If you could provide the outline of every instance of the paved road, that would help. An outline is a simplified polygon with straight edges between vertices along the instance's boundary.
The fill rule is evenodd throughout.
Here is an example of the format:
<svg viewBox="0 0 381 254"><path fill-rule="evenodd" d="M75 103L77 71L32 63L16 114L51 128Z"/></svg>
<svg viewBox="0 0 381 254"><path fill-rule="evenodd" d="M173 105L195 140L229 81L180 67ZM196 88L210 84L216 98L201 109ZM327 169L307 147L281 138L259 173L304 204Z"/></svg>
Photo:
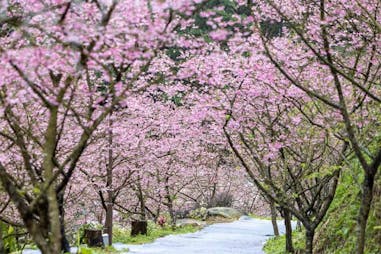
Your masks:
<svg viewBox="0 0 381 254"><path fill-rule="evenodd" d="M265 242L273 233L271 221L266 220L254 219L247 217L243 217L239 220L231 223L214 224L194 233L179 235L172 235L157 239L155 242L149 244L137 245L114 244L114 248L121 249L130 248L128 254L233 254L263 254L262 248ZM27 250L22 254L37 254L40 252ZM281 221L279 221L280 232L284 233L284 227ZM74 247L72 252L75 253Z"/></svg>
<svg viewBox="0 0 381 254"><path fill-rule="evenodd" d="M247 217L243 217L239 220L231 223L224 223L211 225L198 232L189 234L179 235L173 235L158 239L153 243L141 245L128 245L131 254L262 254L263 245L268 238L272 236L273 232L271 221L266 220L254 219ZM279 221L280 232L284 233L284 227L281 221Z"/></svg>

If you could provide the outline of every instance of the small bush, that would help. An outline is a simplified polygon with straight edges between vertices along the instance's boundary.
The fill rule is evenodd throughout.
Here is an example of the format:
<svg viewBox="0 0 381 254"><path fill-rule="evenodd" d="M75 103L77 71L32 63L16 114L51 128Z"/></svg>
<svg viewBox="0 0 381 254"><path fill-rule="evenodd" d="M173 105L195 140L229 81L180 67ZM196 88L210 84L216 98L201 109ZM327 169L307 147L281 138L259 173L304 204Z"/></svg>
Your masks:
<svg viewBox="0 0 381 254"><path fill-rule="evenodd" d="M25 246L25 245L29 243L27 236L26 230L21 228L16 228L10 225L0 222L0 229L2 232L1 236L2 234L3 238L0 241L2 241L3 247L6 253L9 253L18 251L22 250Z"/></svg>
<svg viewBox="0 0 381 254"><path fill-rule="evenodd" d="M115 225L113 228L113 242L127 243L129 238L130 238L130 229L121 227L122 226Z"/></svg>
<svg viewBox="0 0 381 254"><path fill-rule="evenodd" d="M200 220L205 220L207 217L207 209L205 207L201 207L201 208L196 209L190 212L189 215L190 218Z"/></svg>

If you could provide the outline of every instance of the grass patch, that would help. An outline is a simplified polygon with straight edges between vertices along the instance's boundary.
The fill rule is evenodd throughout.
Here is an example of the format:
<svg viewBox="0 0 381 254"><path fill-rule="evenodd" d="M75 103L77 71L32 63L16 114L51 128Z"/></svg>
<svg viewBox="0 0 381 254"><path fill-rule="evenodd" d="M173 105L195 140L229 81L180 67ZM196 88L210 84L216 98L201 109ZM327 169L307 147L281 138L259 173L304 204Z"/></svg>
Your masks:
<svg viewBox="0 0 381 254"><path fill-rule="evenodd" d="M250 213L247 215L251 218L265 220L271 220L271 216L263 216ZM280 215L279 217L278 215L277 220L283 220L283 219Z"/></svg>
<svg viewBox="0 0 381 254"><path fill-rule="evenodd" d="M123 253L128 252L128 249L118 250L111 246L107 246L104 248L94 248L84 247L80 246L79 249L78 254L112 254Z"/></svg>
<svg viewBox="0 0 381 254"><path fill-rule="evenodd" d="M353 253L356 248L356 222L360 205L359 202L359 191L360 187L358 183L361 181L362 173L358 168L356 172L351 173L344 172L342 176L333 202L326 217L317 232L315 244L315 249L317 253L321 253L344 254ZM375 184L375 193L368 221L366 236L366 245L365 254L377 254L381 253L381 230L377 230L377 226L381 224L381 194L381 178L379 176Z"/></svg>
<svg viewBox="0 0 381 254"><path fill-rule="evenodd" d="M113 242L118 242L126 244L141 244L148 243L152 242L158 238L163 237L169 235L173 235L191 233L198 231L201 227L189 226L179 227L174 230L168 226L161 227L157 225L152 222L148 222L147 235L140 235L133 237L130 236L130 230L119 227L115 227L114 230Z"/></svg>
<svg viewBox="0 0 381 254"><path fill-rule="evenodd" d="M286 240L285 235L280 235L282 236L274 237L270 238L265 244L263 249L266 254L287 254L286 250L285 252ZM296 252L297 253L302 253L297 251L302 251L305 247L304 238L304 232L302 231L294 231L293 234L293 245Z"/></svg>

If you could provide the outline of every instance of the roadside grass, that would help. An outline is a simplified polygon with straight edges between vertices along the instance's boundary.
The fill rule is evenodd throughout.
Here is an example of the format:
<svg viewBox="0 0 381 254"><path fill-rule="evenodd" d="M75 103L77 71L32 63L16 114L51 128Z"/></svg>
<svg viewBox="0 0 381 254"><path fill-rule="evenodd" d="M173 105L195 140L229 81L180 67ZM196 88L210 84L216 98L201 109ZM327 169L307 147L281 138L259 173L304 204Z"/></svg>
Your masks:
<svg viewBox="0 0 381 254"><path fill-rule="evenodd" d="M111 254L124 253L129 251L128 248L120 250L116 250L115 248L111 246L107 246L104 248L94 248L84 247L80 246L78 250L78 254Z"/></svg>
<svg viewBox="0 0 381 254"><path fill-rule="evenodd" d="M280 235L282 236L274 237L270 238L265 244L263 249L266 254L285 254L289 253L285 251L286 242L285 235ZM302 249L303 251L305 246L304 241L304 232L302 231L294 231L293 234L293 243L295 251L295 253L301 253Z"/></svg>
<svg viewBox="0 0 381 254"><path fill-rule="evenodd" d="M113 243L132 244L141 244L148 243L152 242L161 237L172 235L184 234L188 233L192 233L196 232L201 229L201 227L188 225L181 227L177 227L173 229L169 226L162 227L158 225L151 221L148 221L147 235L140 235L133 237L130 236L130 229L126 228L116 225L113 230ZM91 248L84 245L77 245L78 249L78 254L115 254L128 252L129 249L117 250L112 246L107 246L104 248ZM36 245L28 245L27 248L30 249L37 249ZM11 254L18 254L22 252L15 252Z"/></svg>
<svg viewBox="0 0 381 254"><path fill-rule="evenodd" d="M252 214L254 213L250 213L247 215L251 218L255 219L270 220L271 220L271 216L267 216ZM278 216L277 219L278 220L282 220L282 217Z"/></svg>
<svg viewBox="0 0 381 254"><path fill-rule="evenodd" d="M140 235L133 237L130 236L130 230L117 226L114 229L113 242L117 242L127 244L141 244L148 243L152 242L158 238L163 237L169 235L176 235L181 234L192 233L197 231L201 229L201 227L191 226L175 227L177 228L173 229L169 226L162 227L152 222L148 222L147 235Z"/></svg>
<svg viewBox="0 0 381 254"><path fill-rule="evenodd" d="M138 235L134 237L130 236L131 230L127 227L123 227L119 225L115 225L113 229L113 243L132 244L141 244L150 243L156 240L156 239L170 235L177 235L182 234L193 233L198 231L203 228L200 226L188 225L177 227L174 230L171 226L167 225L162 227L158 225L151 221L148 220L147 235ZM78 247L78 254L112 254L123 253L128 252L128 249L118 250L111 246L107 246L104 248L91 248L86 246L82 244L78 245L79 241L76 246ZM210 218L206 221L208 225L209 224L231 222L235 219L228 219L221 217ZM36 245L28 245L27 248L30 249L37 249ZM78 238L80 233L78 232Z"/></svg>

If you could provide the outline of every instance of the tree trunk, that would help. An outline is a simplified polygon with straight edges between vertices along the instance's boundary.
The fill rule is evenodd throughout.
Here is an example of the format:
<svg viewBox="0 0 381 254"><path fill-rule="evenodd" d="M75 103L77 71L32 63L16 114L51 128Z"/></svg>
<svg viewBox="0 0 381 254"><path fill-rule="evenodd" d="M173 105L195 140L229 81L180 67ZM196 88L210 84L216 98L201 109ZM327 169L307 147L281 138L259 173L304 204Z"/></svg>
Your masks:
<svg viewBox="0 0 381 254"><path fill-rule="evenodd" d="M113 229L112 231L113 225L113 204L109 202L107 202L106 207L106 213L105 228L105 232L107 232L108 236L108 240L109 240L108 244L111 245L112 245L112 239Z"/></svg>
<svg viewBox="0 0 381 254"><path fill-rule="evenodd" d="M50 228L50 232L48 232L55 235L50 238L49 244L51 249L52 249L53 253L60 253L61 249L61 240L62 242L61 227L60 218L57 200L56 199L56 193L54 188L53 187L51 193L49 193L49 212Z"/></svg>
<svg viewBox="0 0 381 254"><path fill-rule="evenodd" d="M55 190L49 188L48 193L50 197L46 195L41 197L35 212L33 214L32 212L24 214L23 219L25 225L33 240L36 244L40 250L42 254L54 254L61 253L61 246L62 242L61 231L61 225L59 213L59 206L57 200L57 196ZM56 235L52 236L53 232ZM38 220L35 219L37 216Z"/></svg>
<svg viewBox="0 0 381 254"><path fill-rule="evenodd" d="M61 228L60 215L56 192L54 186L47 186L47 190L43 192L35 204L34 208L32 211L20 196L14 185L4 175L4 170L1 170L1 163L0 165L0 176L2 172L4 177L0 177L3 185L7 187L7 191L14 199L26 229L27 229L33 240L36 244L43 254L56 254L61 252Z"/></svg>
<svg viewBox="0 0 381 254"><path fill-rule="evenodd" d="M43 254L56 254L61 252L61 227L59 207L56 190L56 186L49 181L54 181L54 170L55 166L52 159L55 157L56 145L57 129L58 107L54 107L50 108L50 114L47 128L45 134L45 142L43 146L44 157L42 167L43 165L43 170L44 182L43 187L46 191L46 201L43 205L48 206L45 208L41 208L45 211L47 208L47 213L41 213L42 217L40 220L46 219L45 220L47 228L43 228L44 222L42 225L37 222L37 227L48 232L44 241L48 242L48 248L41 250Z"/></svg>
<svg viewBox="0 0 381 254"><path fill-rule="evenodd" d="M5 254L4 244L3 243L3 234L2 236L3 229L1 223L0 224L0 254Z"/></svg>
<svg viewBox="0 0 381 254"><path fill-rule="evenodd" d="M138 197L140 204L140 217L141 221L146 221L146 211L145 206L146 208L144 194L142 189L141 182L140 183L141 179L140 177L138 180Z"/></svg>
<svg viewBox="0 0 381 254"><path fill-rule="evenodd" d="M166 177L165 182L166 183L165 187L166 193L167 205L168 209L171 219L171 226L173 230L176 228L176 215L173 208L173 200L170 192L170 188L168 183L169 181L169 177Z"/></svg>
<svg viewBox="0 0 381 254"><path fill-rule="evenodd" d="M296 230L296 231L300 231L298 232L302 231L302 224L299 219L298 221L297 219Z"/></svg>
<svg viewBox="0 0 381 254"><path fill-rule="evenodd" d="M176 227L176 215L173 208L173 202L171 199L168 204L168 208L171 219L171 225L172 229L175 229Z"/></svg>
<svg viewBox="0 0 381 254"><path fill-rule="evenodd" d="M274 234L275 236L279 236L279 231L277 221L277 213L274 202L271 202L270 204L271 214L271 218Z"/></svg>
<svg viewBox="0 0 381 254"><path fill-rule="evenodd" d="M286 238L286 252L290 253L294 253L294 251L292 239L292 229L291 220L291 216L290 212L284 209L283 212L284 217L284 221L286 232L285 236Z"/></svg>
<svg viewBox="0 0 381 254"><path fill-rule="evenodd" d="M61 253L61 249L60 244L61 246L61 241L57 244L53 244L51 245L45 236L48 229L46 228L41 228L44 226L42 226L38 228L35 228L36 231L32 230L28 230L29 233L31 233L33 241L34 241L40 250L42 254L54 254ZM59 249L57 249L57 245L59 245ZM35 232L38 231L40 232Z"/></svg>
<svg viewBox="0 0 381 254"><path fill-rule="evenodd" d="M315 229L310 229L306 228L306 249L305 253L308 254L313 254L313 243L315 231Z"/></svg>
<svg viewBox="0 0 381 254"><path fill-rule="evenodd" d="M157 223L157 221L160 215L161 210L161 206L160 203L157 207L156 211L155 212L154 218L154 222Z"/></svg>
<svg viewBox="0 0 381 254"><path fill-rule="evenodd" d="M66 237L65 231L64 218L64 190L57 194L57 201L59 205L60 220L61 228L61 249L63 253L67 253L70 252L70 245Z"/></svg>
<svg viewBox="0 0 381 254"><path fill-rule="evenodd" d="M66 237L65 231L65 227L63 223L61 225L61 236L62 234L61 243L61 249L63 253L70 253L70 245Z"/></svg>
<svg viewBox="0 0 381 254"><path fill-rule="evenodd" d="M28 231L31 235L33 240L36 244L40 250L42 254L54 254L61 253L61 237L57 238L56 238L55 242L53 242L49 241L48 236L52 230L50 228L51 226L49 221L47 221L47 218L43 218L40 216L41 221L44 221L39 226L37 222L31 220L26 223L30 223L29 228L28 226ZM59 237L61 234L61 228L59 224Z"/></svg>
<svg viewBox="0 0 381 254"><path fill-rule="evenodd" d="M365 172L365 176L364 180L362 184L361 203L357 223L357 254L363 254L365 249L366 232L366 228L370 210L372 202L373 196L373 190L375 178L375 174L370 174L372 173Z"/></svg>

